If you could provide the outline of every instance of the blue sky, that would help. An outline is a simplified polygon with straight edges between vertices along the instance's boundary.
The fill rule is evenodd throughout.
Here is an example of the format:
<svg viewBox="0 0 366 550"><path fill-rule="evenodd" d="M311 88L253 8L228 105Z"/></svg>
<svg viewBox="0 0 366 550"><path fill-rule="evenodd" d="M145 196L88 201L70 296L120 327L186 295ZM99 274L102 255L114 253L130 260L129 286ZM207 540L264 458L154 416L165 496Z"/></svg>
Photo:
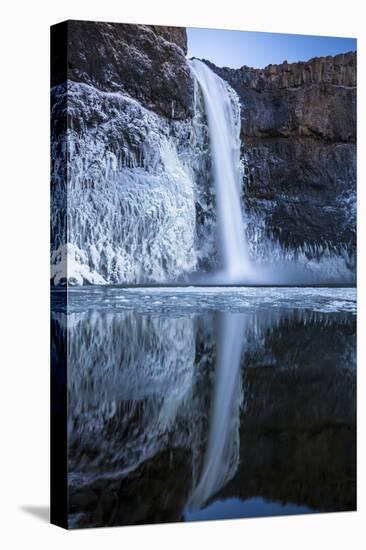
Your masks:
<svg viewBox="0 0 366 550"><path fill-rule="evenodd" d="M352 38L346 38L281 34L258 32L188 28L188 57L195 57L208 59L218 66L226 66L237 68L245 65L257 68L262 68L271 63L275 64L282 63L285 59L289 62L302 61L318 56L334 55L356 49L356 40Z"/></svg>

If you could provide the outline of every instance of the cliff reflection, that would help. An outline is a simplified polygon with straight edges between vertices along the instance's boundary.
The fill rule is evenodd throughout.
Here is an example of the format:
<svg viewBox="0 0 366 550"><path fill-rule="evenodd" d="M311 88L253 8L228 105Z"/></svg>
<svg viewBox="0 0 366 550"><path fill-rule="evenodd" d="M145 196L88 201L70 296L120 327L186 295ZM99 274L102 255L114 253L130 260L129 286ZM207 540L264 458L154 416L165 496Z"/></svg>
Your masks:
<svg viewBox="0 0 366 550"><path fill-rule="evenodd" d="M317 512L355 509L355 317L347 312L329 313L267 308L253 312L233 313L208 310L185 313L147 313L118 310L88 310L67 314L61 311L53 313L54 329L67 336L68 384L69 518L71 527L132 524L195 519L195 511L232 498L244 503L254 498L291 505L307 507ZM243 506L242 516L250 515ZM221 517L216 511L211 518Z"/></svg>

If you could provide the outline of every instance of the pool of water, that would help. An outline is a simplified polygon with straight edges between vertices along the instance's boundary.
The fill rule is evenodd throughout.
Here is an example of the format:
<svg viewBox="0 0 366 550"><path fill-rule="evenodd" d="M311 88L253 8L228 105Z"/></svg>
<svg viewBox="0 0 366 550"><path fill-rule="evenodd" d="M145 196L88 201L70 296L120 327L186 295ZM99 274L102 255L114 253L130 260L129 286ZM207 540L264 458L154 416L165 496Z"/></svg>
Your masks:
<svg viewBox="0 0 366 550"><path fill-rule="evenodd" d="M62 380L67 361L68 480L69 522L71 527L203 520L348 510L356 508L356 434L355 407L356 377L356 292L354 288L304 288L186 287L146 288L85 287L52 291L52 367Z"/></svg>
<svg viewBox="0 0 366 550"><path fill-rule="evenodd" d="M243 500L236 498L231 498L224 500L216 500L202 509L191 511L187 511L184 517L184 521L201 521L225 519L237 519L249 517L263 517L284 515L305 514L315 512L312 508L291 503L284 503L268 501L260 497L256 497Z"/></svg>

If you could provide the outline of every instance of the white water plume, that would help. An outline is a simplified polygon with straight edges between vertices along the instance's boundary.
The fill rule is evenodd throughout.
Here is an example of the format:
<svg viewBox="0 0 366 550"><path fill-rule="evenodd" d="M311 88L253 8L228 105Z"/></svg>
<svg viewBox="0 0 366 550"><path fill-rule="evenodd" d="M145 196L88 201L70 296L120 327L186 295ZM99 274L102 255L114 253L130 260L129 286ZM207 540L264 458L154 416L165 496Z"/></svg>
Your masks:
<svg viewBox="0 0 366 550"><path fill-rule="evenodd" d="M284 243L267 230L264 216L250 209L245 213L243 205L245 155L240 159L240 103L236 92L204 63L196 59L189 62L194 79L194 118L186 121L171 121L147 109L126 94L103 92L90 85L72 82L53 88L55 133L52 140L52 231L51 276L54 285L167 283L240 284L280 284L350 282L354 281L355 257L346 245L337 249L330 243L317 244L305 242L297 248L285 248ZM350 210L350 220L354 216L354 195L339 198L340 207ZM66 103L68 122L66 131L58 131L59 121Z"/></svg>
<svg viewBox="0 0 366 550"><path fill-rule="evenodd" d="M252 271L246 239L240 193L241 176L240 163L240 106L239 99L233 90L204 63L196 59L190 60L190 66L198 82L203 95L208 124L212 156L213 177L215 186L218 248L222 272L223 282L229 283L247 280Z"/></svg>

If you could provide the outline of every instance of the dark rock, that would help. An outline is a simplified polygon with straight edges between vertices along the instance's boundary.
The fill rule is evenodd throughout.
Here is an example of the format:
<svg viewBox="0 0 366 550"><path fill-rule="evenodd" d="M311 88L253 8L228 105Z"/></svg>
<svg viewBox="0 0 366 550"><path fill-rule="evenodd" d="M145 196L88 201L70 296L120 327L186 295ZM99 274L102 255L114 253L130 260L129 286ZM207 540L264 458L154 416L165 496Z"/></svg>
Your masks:
<svg viewBox="0 0 366 550"><path fill-rule="evenodd" d="M315 58L305 62L270 65L261 70L244 66L239 69L217 68L210 61L205 62L235 89L241 101L241 128L242 152L247 166L243 189L243 197L250 220L248 234L251 239L254 226L264 228L257 242L275 238L284 248L297 249L304 246L346 256L347 265L354 269L356 245L356 53L351 52L333 57ZM100 145L100 157L93 158L93 166L101 165L85 177L86 185L95 186L101 178L105 151L113 152L121 166L145 166L146 141L146 125L126 124L122 94L137 100L144 107L171 120L189 120L193 115L193 83L186 59L187 41L185 28L77 21L70 21L55 27L53 35L53 85L64 83L66 78L77 83L87 84L82 93L75 89L75 84L53 87L52 112L54 158L60 159L65 148L63 139L55 140L55 136L66 136L66 127L78 134L74 155L81 155L79 150L85 135L91 135ZM204 217L197 206L198 236L204 224ZM64 44L66 35L68 67L64 66L65 48L55 48L55 44ZM185 146L189 143L188 126L181 134L181 143ZM96 99L96 95L104 92L121 92ZM200 150L201 163L207 173L204 155ZM57 178L65 180L65 174L60 174Z"/></svg>
<svg viewBox="0 0 366 550"><path fill-rule="evenodd" d="M139 468L128 476L123 478L101 479L94 482L91 487L87 486L76 491L71 490L69 497L70 507L70 512L75 514L75 520L71 525L76 528L163 523L182 521L185 503L188 497L191 484L191 463L192 459L190 453L181 449L175 449L160 453L142 464ZM87 495L96 494L98 499L91 507Z"/></svg>
<svg viewBox="0 0 366 550"><path fill-rule="evenodd" d="M286 139L272 138L262 139L256 138L247 140L245 148L249 165L249 178L246 191L246 201L249 212L264 214L266 222L272 233L276 237L286 246L301 246L306 242L315 245L330 243L335 249L344 246L355 250L355 211L356 145L351 143L340 143L324 142L311 138L305 140L301 138Z"/></svg>
<svg viewBox="0 0 366 550"><path fill-rule="evenodd" d="M180 47L187 55L187 36L186 29L183 27L161 26L151 26L151 28L157 36L161 36L162 37L169 42L174 43Z"/></svg>
<svg viewBox="0 0 366 550"><path fill-rule="evenodd" d="M350 52L332 57L314 58L309 61L290 64L270 65L263 69L255 69L244 66L239 69L218 68L209 62L205 62L235 89L241 101L242 111L242 122L241 135L248 166L248 179L245 191L246 205L249 212L257 212L265 219L268 232L277 237L286 246L298 247L305 243L312 245L327 245L336 250L346 247L352 255L355 251L356 238L356 53Z"/></svg>
<svg viewBox="0 0 366 550"><path fill-rule="evenodd" d="M185 29L170 27L163 27L82 21L68 21L68 68L67 73L68 79L89 84L103 91L126 93L141 102L143 106L169 118L182 119L192 116L193 100L193 85L185 57L186 45L186 36ZM55 74L52 85L60 84L61 74Z"/></svg>

